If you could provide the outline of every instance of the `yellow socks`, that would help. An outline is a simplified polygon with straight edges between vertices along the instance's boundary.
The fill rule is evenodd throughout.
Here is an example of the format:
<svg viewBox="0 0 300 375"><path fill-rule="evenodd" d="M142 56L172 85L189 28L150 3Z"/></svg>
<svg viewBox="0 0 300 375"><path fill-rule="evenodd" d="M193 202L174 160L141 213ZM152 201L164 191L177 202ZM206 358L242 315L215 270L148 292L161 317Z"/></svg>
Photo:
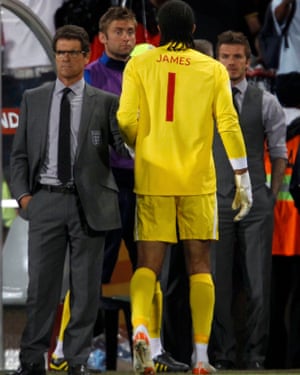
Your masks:
<svg viewBox="0 0 300 375"><path fill-rule="evenodd" d="M151 312L149 326L149 333L151 338L159 338L160 336L161 329L162 311L162 292L160 287L160 283L161 282L157 281L155 287L154 295L151 307Z"/></svg>
<svg viewBox="0 0 300 375"><path fill-rule="evenodd" d="M195 274L190 276L190 301L193 325L196 360L208 362L207 355L207 346L210 336L215 298L214 291L214 285L212 279L211 274Z"/></svg>
<svg viewBox="0 0 300 375"><path fill-rule="evenodd" d="M132 310L132 321L133 331L138 325L143 325L148 328L151 311L152 300L154 295L156 280L156 274L152 270L148 268L143 267L137 269L131 279L130 286L130 294Z"/></svg>

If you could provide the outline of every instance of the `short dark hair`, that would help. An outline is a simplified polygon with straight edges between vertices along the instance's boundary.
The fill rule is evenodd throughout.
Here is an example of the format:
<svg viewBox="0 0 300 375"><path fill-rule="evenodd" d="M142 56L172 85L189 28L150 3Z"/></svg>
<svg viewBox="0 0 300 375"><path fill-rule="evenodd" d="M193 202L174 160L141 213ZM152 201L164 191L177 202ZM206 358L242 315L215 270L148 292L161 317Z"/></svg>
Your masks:
<svg viewBox="0 0 300 375"><path fill-rule="evenodd" d="M118 20L133 21L136 28L137 24L137 23L135 15L131 10L125 7L117 6L113 7L110 7L101 17L99 21L99 31L105 33L107 30L110 23L116 20Z"/></svg>
<svg viewBox="0 0 300 375"><path fill-rule="evenodd" d="M158 12L158 24L160 29L161 35L161 40L160 45L171 43L170 49L177 48L181 43L183 46L183 48L194 48L193 35L195 22L195 18L194 13L192 9L186 2L179 0L170 0L163 4L160 8Z"/></svg>
<svg viewBox="0 0 300 375"><path fill-rule="evenodd" d="M218 58L219 54L219 49L222 44L241 45L245 46L245 55L248 60L251 56L251 48L248 40L246 36L241 32L237 32L229 30L218 35L218 39L216 47L216 53Z"/></svg>
<svg viewBox="0 0 300 375"><path fill-rule="evenodd" d="M67 40L75 39L80 41L81 45L81 50L87 54L90 50L90 45L89 36L85 29L79 26L75 25L64 25L56 30L56 32L54 36L52 46L54 51L56 51L56 45L58 40L61 39L69 39Z"/></svg>

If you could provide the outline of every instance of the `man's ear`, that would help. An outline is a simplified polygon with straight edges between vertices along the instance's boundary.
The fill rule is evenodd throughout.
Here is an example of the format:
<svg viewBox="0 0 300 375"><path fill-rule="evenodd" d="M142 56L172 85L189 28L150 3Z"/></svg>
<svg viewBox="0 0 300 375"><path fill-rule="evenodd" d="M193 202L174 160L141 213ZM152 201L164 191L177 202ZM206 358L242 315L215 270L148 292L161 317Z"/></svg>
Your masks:
<svg viewBox="0 0 300 375"><path fill-rule="evenodd" d="M248 70L251 65L251 58L248 58L246 62L246 69Z"/></svg>
<svg viewBox="0 0 300 375"><path fill-rule="evenodd" d="M91 53L90 51L85 54L86 64L88 64L90 59Z"/></svg>
<svg viewBox="0 0 300 375"><path fill-rule="evenodd" d="M99 41L103 44L105 44L107 40L107 38L105 34L106 33L101 32L100 31L98 35Z"/></svg>

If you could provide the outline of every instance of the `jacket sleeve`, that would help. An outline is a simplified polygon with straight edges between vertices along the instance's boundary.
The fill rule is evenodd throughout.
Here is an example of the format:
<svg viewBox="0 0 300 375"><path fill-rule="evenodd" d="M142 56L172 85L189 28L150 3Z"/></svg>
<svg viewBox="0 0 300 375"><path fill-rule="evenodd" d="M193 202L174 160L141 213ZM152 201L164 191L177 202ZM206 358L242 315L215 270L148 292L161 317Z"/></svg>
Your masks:
<svg viewBox="0 0 300 375"><path fill-rule="evenodd" d="M11 181L10 186L13 195L15 199L19 200L23 195L30 194L29 179L29 165L27 147L27 96L25 92L22 100L20 109L19 124L14 138L10 160L10 172L11 176L10 181Z"/></svg>
<svg viewBox="0 0 300 375"><path fill-rule="evenodd" d="M113 149L120 155L125 158L131 159L131 157L127 147L122 137L120 132L116 115L118 107L119 101L117 96L113 96L111 103L110 110L110 140L109 142Z"/></svg>

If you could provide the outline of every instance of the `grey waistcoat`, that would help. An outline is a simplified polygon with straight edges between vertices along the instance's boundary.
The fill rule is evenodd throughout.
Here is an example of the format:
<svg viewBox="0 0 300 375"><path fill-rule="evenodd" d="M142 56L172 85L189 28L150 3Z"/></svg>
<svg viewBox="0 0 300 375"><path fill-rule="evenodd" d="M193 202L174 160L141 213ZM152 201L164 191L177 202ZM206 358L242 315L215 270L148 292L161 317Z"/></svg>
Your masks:
<svg viewBox="0 0 300 375"><path fill-rule="evenodd" d="M263 94L262 90L248 84L245 94L239 118L240 118L240 123L246 146L248 165L253 191L264 184L266 180L264 165L264 144L265 136L262 115L262 98ZM230 164L220 137L217 131L215 131L214 143L213 145L217 179L217 188L218 194L225 196L229 194L233 191L235 186L234 179L234 174Z"/></svg>

